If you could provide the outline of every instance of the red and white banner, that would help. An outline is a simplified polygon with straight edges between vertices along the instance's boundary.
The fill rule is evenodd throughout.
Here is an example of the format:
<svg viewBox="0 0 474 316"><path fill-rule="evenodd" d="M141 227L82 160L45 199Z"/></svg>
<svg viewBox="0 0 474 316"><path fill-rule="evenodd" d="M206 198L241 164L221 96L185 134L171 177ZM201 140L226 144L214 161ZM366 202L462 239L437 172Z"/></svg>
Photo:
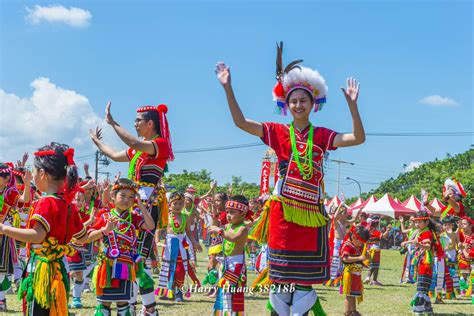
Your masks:
<svg viewBox="0 0 474 316"><path fill-rule="evenodd" d="M260 189L260 196L264 195L269 193L269 187L271 162L269 161L263 161L262 164L261 182Z"/></svg>

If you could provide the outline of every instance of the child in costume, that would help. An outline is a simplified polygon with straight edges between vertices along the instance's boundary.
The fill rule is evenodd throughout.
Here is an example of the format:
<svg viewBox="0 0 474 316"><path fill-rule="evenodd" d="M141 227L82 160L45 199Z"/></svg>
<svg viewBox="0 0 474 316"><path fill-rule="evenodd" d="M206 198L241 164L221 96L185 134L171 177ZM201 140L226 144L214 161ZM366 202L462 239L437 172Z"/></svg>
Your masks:
<svg viewBox="0 0 474 316"><path fill-rule="evenodd" d="M18 202L28 203L31 199L30 190L31 173L26 170L23 176L23 181L25 184L24 190L21 195L18 191L16 185L15 177L13 173L14 167L12 163L0 163L0 223L7 226L14 226L13 212L17 213L16 217L20 216L16 209ZM8 237L8 235L2 235L0 238L0 250L1 254L0 259L0 311L6 310L6 300L5 296L7 291L10 287L10 282L8 276L15 272L15 268L18 264L18 255L15 240Z"/></svg>
<svg viewBox="0 0 474 316"><path fill-rule="evenodd" d="M223 254L222 250L223 240L222 236L216 233L212 233L208 231L209 237L209 244L208 255L209 259L208 268L208 273L205 280L217 280L218 272L218 266L220 261L222 261ZM218 193L214 195L213 202L209 204L210 208L209 210L211 214L211 222L209 226L222 226L227 224L227 219L225 210L225 206L228 199L227 193ZM212 288L208 295L211 297L215 297L217 289L216 288ZM213 286L216 284L213 282L207 282L205 283Z"/></svg>
<svg viewBox="0 0 474 316"><path fill-rule="evenodd" d="M403 266L401 279L400 282L403 283L409 283L414 284L414 272L413 257L415 249L413 244L409 244L405 247L402 247L401 253L405 252L406 253ZM409 225L406 229L405 224L403 216L400 216L399 219L401 225L401 229L402 233L407 235L406 240L409 241L416 239L418 230L414 226L413 216L411 216L409 221Z"/></svg>
<svg viewBox="0 0 474 316"><path fill-rule="evenodd" d="M470 296L473 304L474 304L473 286L474 280L474 220L466 216L462 218L460 227L462 232L460 236L459 255L459 268L461 275L461 290L465 290L466 297Z"/></svg>
<svg viewBox="0 0 474 316"><path fill-rule="evenodd" d="M348 220L347 206L342 203L339 207L337 207L335 211L332 215L332 219L331 224L329 235L329 241L331 253L331 268L330 273L331 279L325 284L328 286L339 286L339 282L341 277L342 268L342 264L340 256L340 251L342 242L346 235L346 229L358 220L360 212L359 211L355 218Z"/></svg>
<svg viewBox="0 0 474 316"><path fill-rule="evenodd" d="M245 245L247 241L248 229L244 222L249 206L247 199L244 196L238 195L231 198L227 201L225 206L228 224L224 228L215 226L211 226L209 230L213 233L217 233L223 237L223 250L224 258L218 286L218 290L214 307L214 315L244 315L244 289L246 282Z"/></svg>
<svg viewBox="0 0 474 316"><path fill-rule="evenodd" d="M364 281L365 284L368 284L381 286L383 284L378 281L378 277L380 265L381 256L380 243L382 236L382 232L377 229L380 221L378 217L368 218L367 222L369 226L368 228L370 235L370 237L367 243L367 248L369 255L369 271L368 275Z"/></svg>
<svg viewBox="0 0 474 316"><path fill-rule="evenodd" d="M27 228L13 228L0 223L0 234L21 241L28 243L27 247L31 250L25 277L22 281L18 296L24 300L23 311L25 315L55 315L60 316L68 314L68 304L69 281L65 266L65 260L64 256L73 254L74 250L68 243L74 238L80 242L86 240L86 232L83 226L76 208L72 203L77 183L77 169L73 160L74 150L63 144L51 143L35 152L33 176L35 184L44 195L38 200L33 205Z"/></svg>
<svg viewBox="0 0 474 316"><path fill-rule="evenodd" d="M84 282L84 272L87 268L87 259L90 263L91 258L87 258L86 255L91 255L90 251L93 251L93 242L82 245L73 245L76 249L76 253L72 256L67 257L71 277L73 280L73 295L72 308L82 308L83 306L81 300ZM80 187L76 193L75 202L76 207L78 210L81 221L86 229L93 223L97 209L94 207L90 209L91 213L87 212L86 207L86 203L85 190Z"/></svg>
<svg viewBox="0 0 474 316"><path fill-rule="evenodd" d="M449 238L449 242L447 244L444 249L446 257L446 266L453 284L453 296L451 297L447 296L446 298L448 299L456 297L460 292L460 284L458 264L458 260L457 249L459 240L458 233L455 228L456 224L456 220L454 216L448 215L442 221L444 228L444 232L445 236Z"/></svg>
<svg viewBox="0 0 474 316"><path fill-rule="evenodd" d="M414 314L433 313L431 302L429 295L429 289L431 284L433 273L434 256L443 257L443 250L436 233L434 224L426 211L418 211L414 219L415 220L419 232L416 240L402 242L402 245L412 244L416 247L415 260L417 263L417 291L411 303Z"/></svg>
<svg viewBox="0 0 474 316"><path fill-rule="evenodd" d="M167 116L168 108L164 103L157 106L145 106L137 108L134 126L139 137L135 137L114 120L111 113L111 101L106 105L106 121L114 130L120 138L129 148L121 151L115 151L101 141L102 136L100 127L90 131L92 140L105 155L115 161L122 162L129 162L128 178L139 184L138 192L144 204L150 212L157 230L167 227L168 223L168 209L165 196L166 190L161 184L161 179L167 167L168 162L174 159ZM139 280L141 285L147 285L146 289L135 284L133 293L132 306L136 306L138 291L141 295L142 307L140 315L156 316L156 303L151 275L151 271L145 261L146 280ZM148 259L154 247L155 231L139 231L137 247L143 258Z"/></svg>
<svg viewBox="0 0 474 316"><path fill-rule="evenodd" d="M121 178L117 180L112 189L112 200L115 206L108 212L103 212L88 232L88 243L102 238L102 247L98 257L98 264L94 272L96 281L95 286L98 304L94 316L111 316L110 306L114 301L117 305L118 315L123 316L131 315L129 302L132 296L132 285L138 275L143 274L143 259L137 251L137 231L154 229L154 221L141 202L140 198L136 198L138 189L135 183L128 179ZM131 209L136 199L140 211L141 215Z"/></svg>
<svg viewBox="0 0 474 316"><path fill-rule="evenodd" d="M452 297L453 293L453 283L448 271L446 263L446 257L445 250L448 246L450 242L449 238L444 232L444 227L442 223L437 220L433 220L436 229L436 233L443 248L442 256L435 255L433 262L433 275L429 294L431 298L435 298L434 304L444 304L443 297L443 290L447 298Z"/></svg>
<svg viewBox="0 0 474 316"><path fill-rule="evenodd" d="M199 281L196 276L193 268L190 264L188 249L189 249L187 241L190 240L195 250L201 253L202 249L198 242L191 236L190 229L190 223L186 220L186 216L182 212L184 205L184 195L179 192L174 192L170 195L169 202L170 218L167 231L166 242L166 246L163 250L163 255L158 287L155 293L164 298L175 298L176 302L183 302L183 293L182 288L185 281L186 274L188 274L194 283L200 286Z"/></svg>
<svg viewBox="0 0 474 316"><path fill-rule="evenodd" d="M250 134L260 137L264 143L274 150L278 160L279 175L274 196L268 200L269 206L266 213L262 212L259 222L254 225L252 234L260 244L268 240L269 252L269 280L279 284L296 283L296 290L293 294L276 291L270 292L270 304L272 312L280 315L303 314L310 310L320 314L324 313L312 284L321 284L329 279L329 257L327 216L321 200L324 191L322 186L324 153L337 147L358 145L365 141L365 134L358 111L357 101L359 89L354 78L348 79L347 89L342 89L352 115L353 133L340 134L323 127L314 127L309 120L310 112L321 110L326 100L327 88L324 78L315 70L298 66L299 61L292 62L286 68L282 65L282 44L277 46L277 83L273 90L280 113L291 113L293 120L289 125L270 122L261 123L246 118L239 107L232 88L229 68L223 63L218 63L216 69L217 76L224 89L231 114L236 126Z"/></svg>
<svg viewBox="0 0 474 316"><path fill-rule="evenodd" d="M369 238L369 231L364 226L361 225L357 226L352 226L350 230L345 237L339 253L344 266L342 281L340 289L341 294L345 295L345 299L344 303L346 316L357 316L361 315L356 309L356 298L358 303L361 303L363 299L363 290L362 275L363 261L367 259L367 254L365 250L365 244Z"/></svg>

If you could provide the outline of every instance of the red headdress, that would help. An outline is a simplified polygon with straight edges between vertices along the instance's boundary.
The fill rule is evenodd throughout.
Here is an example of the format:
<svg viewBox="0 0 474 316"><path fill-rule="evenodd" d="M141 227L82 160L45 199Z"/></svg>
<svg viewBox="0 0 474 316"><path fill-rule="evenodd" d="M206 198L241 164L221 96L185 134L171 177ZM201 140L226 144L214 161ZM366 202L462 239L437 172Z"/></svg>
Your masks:
<svg viewBox="0 0 474 316"><path fill-rule="evenodd" d="M168 146L169 152L169 161L173 161L174 159L170 134L168 122L166 114L167 114L168 108L165 104L161 104L158 106L146 106L140 107L137 109L137 113L139 113L151 111L157 111L159 115L161 137L166 140Z"/></svg>

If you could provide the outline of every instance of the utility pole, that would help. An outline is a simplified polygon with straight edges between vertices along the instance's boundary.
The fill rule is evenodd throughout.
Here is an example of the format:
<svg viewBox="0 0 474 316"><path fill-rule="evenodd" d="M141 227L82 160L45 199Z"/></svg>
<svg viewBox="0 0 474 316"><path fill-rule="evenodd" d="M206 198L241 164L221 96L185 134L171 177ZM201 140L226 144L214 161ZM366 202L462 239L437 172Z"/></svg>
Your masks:
<svg viewBox="0 0 474 316"><path fill-rule="evenodd" d="M353 162L341 161L343 160L328 159L329 161L334 162L338 164L337 182L337 195L339 195L340 189L340 165L343 164L347 164L354 165L354 163Z"/></svg>
<svg viewBox="0 0 474 316"><path fill-rule="evenodd" d="M98 171L99 155L100 153L98 149L95 153L95 181L97 184L98 180L98 173L99 169Z"/></svg>
<svg viewBox="0 0 474 316"><path fill-rule="evenodd" d="M104 155L99 151L97 150L95 154L95 178L96 184L98 181L98 177L99 173L102 174L107 174L107 178L109 174L108 172L99 172L99 164L105 166L106 166L110 165L111 161Z"/></svg>

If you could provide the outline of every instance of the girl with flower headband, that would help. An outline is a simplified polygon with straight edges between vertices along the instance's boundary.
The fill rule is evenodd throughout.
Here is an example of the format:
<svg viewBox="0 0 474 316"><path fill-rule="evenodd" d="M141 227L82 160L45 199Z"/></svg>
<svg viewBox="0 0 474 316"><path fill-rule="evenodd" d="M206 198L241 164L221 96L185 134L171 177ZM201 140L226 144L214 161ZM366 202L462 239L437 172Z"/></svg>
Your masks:
<svg viewBox="0 0 474 316"><path fill-rule="evenodd" d="M436 233L436 228L426 211L419 211L413 219L419 231L416 239L403 242L402 247L409 244L413 244L416 249L415 256L417 275L417 290L415 295L411 302L413 312L417 315L421 315L424 313L433 313L429 292L433 274L433 266L435 254L439 258L444 257L444 252L442 246Z"/></svg>
<svg viewBox="0 0 474 316"><path fill-rule="evenodd" d="M358 303L361 303L363 299L363 286L361 274L363 266L363 261L367 259L367 254L364 246L369 238L370 235L368 230L363 225L351 226L351 228L344 238L339 254L343 263L343 271L342 280L339 293L345 295L345 301L344 303L346 316L360 316L361 314L356 311L356 298Z"/></svg>
<svg viewBox="0 0 474 316"><path fill-rule="evenodd" d="M189 255L189 246L187 240L191 241L193 247L198 253L203 251L198 241L193 238L190 231L190 223L186 220L186 216L182 213L184 206L184 195L180 192L173 192L170 196L169 201L170 217L167 231L166 242L166 246L163 251L163 255L158 287L155 293L165 299L170 299L175 298L175 302L183 302L183 294L182 289L185 279L187 273L194 283L200 288L200 283L195 274L194 267L190 264Z"/></svg>
<svg viewBox="0 0 474 316"><path fill-rule="evenodd" d="M372 217L367 220L368 225L367 227L370 233L370 237L367 243L367 247L369 256L368 263L369 261L369 271L368 275L364 281L365 284L369 284L373 285L382 286L383 284L378 281L379 270L380 266L381 256L380 243L383 236L385 239L388 234L388 230L383 234L377 229L379 225L380 221L378 217Z"/></svg>
<svg viewBox="0 0 474 316"><path fill-rule="evenodd" d="M137 230L151 230L155 228L153 219L139 198L137 199L137 186L132 180L120 178L113 186L111 197L115 206L108 212L103 212L88 232L88 242L102 239L102 247L98 257L98 265L94 272L96 283L95 289L98 303L95 314L97 316L111 316L110 307L113 302L117 303L118 315L122 316L131 315L129 302L132 296L132 285L140 275L140 281L145 281L143 259L137 251ZM136 199L141 215L132 209Z"/></svg>
<svg viewBox="0 0 474 316"><path fill-rule="evenodd" d="M24 301L24 313L28 315L68 315L68 304L69 280L66 272L64 256L73 254L74 250L68 243L74 238L81 242L86 241L86 232L83 226L76 208L71 202L77 187L77 169L74 162L74 150L66 145L57 143L51 143L35 152L33 176L36 186L44 195L33 204L30 218L26 229L16 228L0 224L0 235L4 235L14 239L28 243L27 247L31 250L26 269L26 276L22 281L19 291L19 295Z"/></svg>
<svg viewBox="0 0 474 316"><path fill-rule="evenodd" d="M166 115L168 110L167 106L163 104L156 106L144 106L138 108L134 126L139 138L134 136L114 120L111 113L111 102L107 103L105 121L112 127L119 137L130 148L117 152L101 141L103 131L97 127L95 131L90 130L91 138L99 150L114 161L121 162L129 162L128 178L139 183L139 195L143 201L151 206L151 215L154 220L156 229L167 227L168 213L165 195L167 191L160 185L162 176L166 168L167 162L174 160L168 123ZM141 314L146 315L155 315L155 298L153 292L154 286L139 289L142 297L143 307ZM149 257L154 245L154 232L140 232L137 245L141 255L145 258ZM134 286L133 304L136 305L137 290ZM150 268L146 267L147 274L151 277Z"/></svg>
<svg viewBox="0 0 474 316"><path fill-rule="evenodd" d="M281 43L277 48L277 83L273 90L279 112L285 114L289 111L294 120L288 125L270 122L262 123L248 119L243 115L232 89L230 70L222 61L217 64L216 71L218 79L223 86L231 114L236 126L250 134L260 137L262 141L274 150L277 156L280 176L276 186L276 195L269 200L269 214L262 215L260 221L254 227L254 235L259 235L263 232L268 232L269 258L269 279L275 283L295 283L301 285L295 293L270 293L270 301L273 311L282 315L289 314L292 307L293 312L304 313L310 309L323 311L316 293L310 285L324 283L329 277L329 257L327 235L327 217L320 199L323 193L323 155L328 150L362 144L365 140L365 134L358 110L357 102L359 91L359 86L354 78L347 79L347 89L342 88L352 116L353 133L341 134L323 127L314 127L309 120L311 110L320 111L326 99L327 87L324 79L317 71L297 65L301 60L296 61L283 68ZM308 258L315 259L308 262Z"/></svg>
<svg viewBox="0 0 474 316"><path fill-rule="evenodd" d="M20 203L29 203L31 199L30 190L31 174L27 169L22 176L22 178L25 184L22 194L17 190L13 163L0 163L0 223L9 226L15 226L14 224L13 211L16 211L17 205ZM15 273L15 268L18 264L17 251L15 241L7 236L0 236L0 250L2 254L0 258L0 310L6 310L6 292L10 287L10 283L7 275Z"/></svg>
<svg viewBox="0 0 474 316"><path fill-rule="evenodd" d="M458 263L458 255L457 251L459 240L459 233L456 222L456 217L449 215L442 220L444 227L444 233L447 238L449 238L449 242L447 242L447 246L445 248L446 262L446 266L452 281L453 285L453 298L459 295L460 291L460 283Z"/></svg>
<svg viewBox="0 0 474 316"><path fill-rule="evenodd" d="M67 256L69 270L73 283L72 298L73 296L72 307L75 308L82 308L83 306L81 300L82 293L85 285L88 285L87 276L92 270L95 265L92 261L92 259L94 248L94 243L92 242L81 245L72 245L76 248L76 252L71 256ZM94 204L93 199L91 204L87 202L87 195L86 191L83 187L79 187L75 195L74 203L78 210L81 221L86 229L94 223L98 208ZM86 275L86 281L84 278Z"/></svg>
<svg viewBox="0 0 474 316"><path fill-rule="evenodd" d="M462 218L460 223L461 233L460 232L459 255L459 268L461 275L461 290L464 291L465 296L467 297L471 296L471 300L474 305L474 295L473 291L474 277L474 220L466 216Z"/></svg>
<svg viewBox="0 0 474 316"><path fill-rule="evenodd" d="M244 196L236 195L229 199L225 204L226 216L228 224L223 227L213 226L209 227L209 232L219 234L223 239L223 256L224 254L222 269L219 274L218 289L214 306L214 315L244 315L244 291L242 291L246 284L245 245L247 241L248 229L244 222L249 208L248 200Z"/></svg>

